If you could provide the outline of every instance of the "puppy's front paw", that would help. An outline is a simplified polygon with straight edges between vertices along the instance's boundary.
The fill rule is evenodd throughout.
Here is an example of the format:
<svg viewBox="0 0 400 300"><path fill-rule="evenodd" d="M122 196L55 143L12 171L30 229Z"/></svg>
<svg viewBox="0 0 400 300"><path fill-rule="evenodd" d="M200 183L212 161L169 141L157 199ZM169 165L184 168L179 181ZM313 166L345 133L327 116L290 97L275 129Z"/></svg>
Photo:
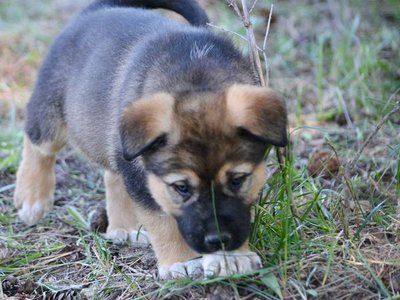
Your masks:
<svg viewBox="0 0 400 300"><path fill-rule="evenodd" d="M104 236L106 239L110 240L115 244L122 244L127 241L129 240L135 245L145 245L149 244L149 240L147 232L144 230L136 231L138 230L131 230L129 231L125 229L121 228L107 228L107 231Z"/></svg>
<svg viewBox="0 0 400 300"><path fill-rule="evenodd" d="M203 264L204 274L206 277L221 276L225 276L234 274L250 272L254 270L258 269L262 267L261 258L254 252L249 252L233 251L229 252L219 251L214 253L205 255L203 257Z"/></svg>
<svg viewBox="0 0 400 300"><path fill-rule="evenodd" d="M22 206L18 211L18 215L21 220L26 224L30 226L36 224L39 220L45 216L45 214L51 210L53 206L53 200L52 198L50 199L41 201L31 202L23 202Z"/></svg>
<svg viewBox="0 0 400 300"><path fill-rule="evenodd" d="M53 207L54 197L53 198L54 190L54 185L53 187L54 180L51 175L50 175L44 179L39 177L39 182L32 181L32 178L23 173L19 172L17 178L16 189L14 195L14 202L15 206L18 210L18 216L26 225L34 225L50 211ZM40 172L38 176L41 176Z"/></svg>
<svg viewBox="0 0 400 300"><path fill-rule="evenodd" d="M203 260L200 258L195 259L184 262L177 262L172 265L168 266L159 266L159 277L164 280L171 279L175 279L188 277L193 278L197 278L203 275L202 261Z"/></svg>

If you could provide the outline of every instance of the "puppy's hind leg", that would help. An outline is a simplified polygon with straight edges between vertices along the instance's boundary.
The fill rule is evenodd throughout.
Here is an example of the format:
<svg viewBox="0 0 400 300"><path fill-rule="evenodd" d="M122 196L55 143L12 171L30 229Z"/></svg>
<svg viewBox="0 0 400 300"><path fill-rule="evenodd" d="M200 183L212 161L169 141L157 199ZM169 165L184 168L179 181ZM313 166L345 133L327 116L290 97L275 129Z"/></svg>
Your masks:
<svg viewBox="0 0 400 300"><path fill-rule="evenodd" d="M27 224L32 225L38 222L46 213L52 209L54 200L55 176L54 165L55 167L56 154L62 147L65 143L65 138L60 138L51 142L43 142L38 145L34 144L30 139L28 135L24 135L23 158L17 173L16 187L14 195L14 200L15 206L19 209L18 214L21 220Z"/></svg>
<svg viewBox="0 0 400 300"><path fill-rule="evenodd" d="M133 199L127 194L122 177L119 175L110 171L105 171L104 178L106 190L106 208L108 221L108 225L105 237L117 244L119 244L129 240L134 243L144 244L148 244L148 240L147 233L141 228L136 215L136 205Z"/></svg>
<svg viewBox="0 0 400 300"><path fill-rule="evenodd" d="M44 62L39 72L38 78L32 95L27 106L26 114L23 156L17 175L16 188L14 195L14 202L16 207L19 208L19 216L27 224L31 225L37 222L48 211L52 208L53 202L55 183L55 176L54 172L55 160L56 155L66 143L67 136L66 131L66 126L64 118L64 104L65 86L66 82L65 78L64 65L58 65L61 60L60 49L53 48Z"/></svg>

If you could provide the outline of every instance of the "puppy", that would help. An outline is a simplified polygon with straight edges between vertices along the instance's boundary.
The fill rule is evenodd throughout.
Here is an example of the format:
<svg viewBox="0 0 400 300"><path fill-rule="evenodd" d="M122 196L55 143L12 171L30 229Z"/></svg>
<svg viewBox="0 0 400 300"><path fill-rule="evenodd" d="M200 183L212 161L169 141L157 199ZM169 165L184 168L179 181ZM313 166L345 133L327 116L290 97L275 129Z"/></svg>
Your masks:
<svg viewBox="0 0 400 300"><path fill-rule="evenodd" d="M160 278L169 278L203 275L213 276L247 272L261 266L260 258L249 250L250 209L264 183L265 177L264 152L269 145L283 146L287 144L286 128L287 122L285 105L275 93L269 89L257 86L258 81L248 62L229 40L204 28L208 20L203 10L192 0L169 1L165 0L99 0L88 6L55 40L40 70L35 88L27 107L23 157L18 173L14 200L21 219L28 224L34 224L52 208L55 182L54 168L56 156L68 140L92 161L105 169L106 203L108 222L106 237L117 242L129 240L150 241L157 257ZM191 25L177 23L143 8L166 8L177 12L187 19ZM142 225L148 234L137 232Z"/></svg>

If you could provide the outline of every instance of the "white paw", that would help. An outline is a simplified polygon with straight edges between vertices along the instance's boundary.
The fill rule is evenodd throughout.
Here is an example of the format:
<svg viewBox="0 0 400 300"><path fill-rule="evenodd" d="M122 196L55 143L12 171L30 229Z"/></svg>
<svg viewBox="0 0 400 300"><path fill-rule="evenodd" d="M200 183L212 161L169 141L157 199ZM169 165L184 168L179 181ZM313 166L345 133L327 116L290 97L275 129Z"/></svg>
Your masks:
<svg viewBox="0 0 400 300"><path fill-rule="evenodd" d="M121 244L125 243L128 239L128 231L124 229L119 228L115 228L113 229L107 228L107 232L104 235L105 238L111 241L115 244Z"/></svg>
<svg viewBox="0 0 400 300"><path fill-rule="evenodd" d="M135 245L137 246L142 245L147 245L149 244L149 240L147 232L144 230L136 231L138 230L132 230L128 232L128 230L120 228L112 228L114 229L107 228L107 232L104 235L105 238L112 241L115 244L122 244L129 240Z"/></svg>
<svg viewBox="0 0 400 300"><path fill-rule="evenodd" d="M253 271L262 267L261 258L254 252L247 252L235 251L227 252L219 251L211 254L203 255L203 268L205 277L222 276L226 276L234 274L245 273Z"/></svg>
<svg viewBox="0 0 400 300"><path fill-rule="evenodd" d="M159 277L164 280L171 279L176 279L188 277L193 278L197 278L203 275L202 262L202 258L197 258L195 259L184 262L179 262L174 264L170 266L159 266Z"/></svg>
<svg viewBox="0 0 400 300"><path fill-rule="evenodd" d="M30 226L36 224L39 220L45 216L45 214L51 210L53 206L53 202L51 198L51 201L38 201L32 204L28 203L29 202L24 202L21 209L19 209L18 214L19 218L25 223Z"/></svg>

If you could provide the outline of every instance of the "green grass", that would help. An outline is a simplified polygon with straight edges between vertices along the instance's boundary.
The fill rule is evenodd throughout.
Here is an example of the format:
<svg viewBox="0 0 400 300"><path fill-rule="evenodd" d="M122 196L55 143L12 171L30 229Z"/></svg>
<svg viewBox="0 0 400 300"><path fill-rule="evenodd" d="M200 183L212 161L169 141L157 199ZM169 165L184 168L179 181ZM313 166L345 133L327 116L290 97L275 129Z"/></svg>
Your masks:
<svg viewBox="0 0 400 300"><path fill-rule="evenodd" d="M122 299L194 299L215 294L232 298L257 297L262 299L349 298L354 299L375 298L399 299L400 261L399 235L400 221L400 114L391 115L361 154L354 167L348 168L348 163L355 159L366 139L388 112L399 104L400 67L400 12L395 1L366 2L360 1L335 1L326 2L274 1L276 21L271 27L267 50L270 72L270 85L284 95L288 105L291 144L286 150L283 165L278 163L273 151L269 154L267 186L255 207L255 217L250 238L251 247L263 259L264 269L249 274L198 280L185 279L161 282L154 281L155 263L151 250L111 245L100 235L88 230L88 214L105 196L100 174L81 160L80 156L70 150L64 151L57 166L61 181L56 192L56 209L36 227L25 227L18 222L12 202L15 174L20 159L22 136L21 110L33 83L33 74L49 42L70 13L61 13L62 19L53 14L60 2L40 0L28 11L23 1L4 1L0 3L0 25L6 34L7 51L0 47L0 62L17 61L21 58L30 69L15 68L15 74L0 73L0 97L5 100L0 106L0 277L3 284L7 276L17 277L20 285L30 280L37 288L30 295L64 295L69 292L95 299L103 299L117 292ZM340 170L330 178L310 176L307 168L311 154L322 150L331 152L340 160ZM216 24L243 35L245 31L237 16L222 2L209 7ZM265 26L265 13L259 14L271 4L260 1L255 9L253 19L257 39L262 43ZM232 34L236 44L246 52L247 43ZM58 28L49 29L47 24L54 21ZM5 291L3 285L0 289L0 298ZM26 24L30 29L24 32Z"/></svg>
<svg viewBox="0 0 400 300"><path fill-rule="evenodd" d="M0 170L7 170L12 173L15 173L19 164L20 158L20 154L23 132L16 126L16 106L11 104L6 122L6 124L0 124L4 129L0 133Z"/></svg>

